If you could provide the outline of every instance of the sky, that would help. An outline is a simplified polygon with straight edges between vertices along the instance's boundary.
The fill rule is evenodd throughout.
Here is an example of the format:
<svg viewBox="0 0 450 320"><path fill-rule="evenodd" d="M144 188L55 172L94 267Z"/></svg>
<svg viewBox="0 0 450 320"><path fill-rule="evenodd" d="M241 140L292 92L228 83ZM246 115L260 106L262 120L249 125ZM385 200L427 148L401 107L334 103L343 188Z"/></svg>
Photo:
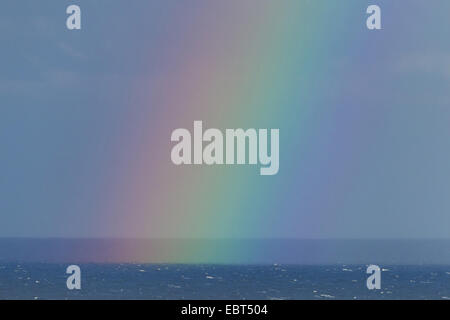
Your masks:
<svg viewBox="0 0 450 320"><path fill-rule="evenodd" d="M181 1L99 0L95 1L3 0L0 9L0 237L127 238L280 238L311 239L349 238L402 239L450 238L450 23L448 19L449 0L419 1L333 1L203 0ZM259 176L259 165L175 166L170 159L172 131L178 128L193 130L193 121L202 120L205 128L276 128L280 130L280 168L277 176ZM81 6L82 30L66 30L66 7L72 3ZM382 14L382 30L366 29L367 5L379 4Z"/></svg>

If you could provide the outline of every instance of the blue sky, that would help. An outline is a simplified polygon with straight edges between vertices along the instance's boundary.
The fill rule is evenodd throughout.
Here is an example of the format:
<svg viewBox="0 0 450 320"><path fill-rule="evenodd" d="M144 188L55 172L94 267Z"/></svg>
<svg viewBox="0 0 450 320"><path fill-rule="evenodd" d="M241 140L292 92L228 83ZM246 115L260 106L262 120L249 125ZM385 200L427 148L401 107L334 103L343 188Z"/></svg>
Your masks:
<svg viewBox="0 0 450 320"><path fill-rule="evenodd" d="M109 236L114 234L98 233L100 222L94 213L100 181L115 169L105 164L105 160L114 156L115 149L111 141L120 141L120 129L127 116L127 108L136 98L131 95L130 83L149 74L142 63L150 58L143 53L152 48L153 72L167 73L170 67L160 63L171 51L164 46L165 40L149 24L155 20L163 24L173 2L162 4L158 1L149 4L144 1L47 1L3 0L0 9L0 237ZM351 237L450 238L450 43L449 2L443 0L427 3L418 1L396 2L383 14L384 40L366 44L367 55L352 55L353 51L336 50L335 61L349 67L348 85L342 85L341 101L331 101L338 106L345 106L330 122L330 135L335 127L342 130L331 153L339 156L350 144L340 144L340 139L357 131L365 132L364 123L356 124L346 132L344 124L355 114L377 122L375 143L366 147L360 163L358 181L365 181L365 189L352 188L353 192L340 208L342 218L327 224L328 215L324 214L315 220L316 233L309 232L310 226L303 228L301 220L295 220L291 230L303 230L306 237L339 238ZM65 7L76 2L82 4L84 22L82 31L68 32L65 28ZM327 207L320 204L324 185L311 183L312 200L304 206L319 213ZM147 48L145 38L162 43L160 47ZM336 180L341 178L344 186L347 178L334 171ZM277 229L273 235L283 235L283 229ZM288 209L289 205L280 203L280 210ZM368 105L360 105L369 95ZM314 170L309 178L314 182ZM137 35L146 30L145 37ZM363 81L373 76L373 81Z"/></svg>

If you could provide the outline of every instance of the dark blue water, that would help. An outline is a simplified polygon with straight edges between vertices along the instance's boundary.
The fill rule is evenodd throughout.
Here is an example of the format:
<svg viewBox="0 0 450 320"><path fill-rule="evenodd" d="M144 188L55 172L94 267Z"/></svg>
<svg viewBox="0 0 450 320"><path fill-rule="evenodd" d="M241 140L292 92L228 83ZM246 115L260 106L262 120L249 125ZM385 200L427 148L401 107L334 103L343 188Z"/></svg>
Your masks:
<svg viewBox="0 0 450 320"><path fill-rule="evenodd" d="M66 286L66 264L23 263L2 263L0 267L0 299L450 299L450 266L383 266L381 285L381 290L368 290L366 286L366 265L335 265L313 266L285 265L242 266L236 265L214 265L94 264L81 264L82 278L82 290L69 291Z"/></svg>

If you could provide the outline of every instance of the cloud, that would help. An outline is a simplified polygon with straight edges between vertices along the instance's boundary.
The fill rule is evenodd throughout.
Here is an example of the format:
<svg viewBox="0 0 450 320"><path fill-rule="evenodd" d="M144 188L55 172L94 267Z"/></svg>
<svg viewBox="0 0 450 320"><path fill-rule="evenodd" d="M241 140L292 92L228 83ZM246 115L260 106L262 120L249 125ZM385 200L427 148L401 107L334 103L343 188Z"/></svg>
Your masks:
<svg viewBox="0 0 450 320"><path fill-rule="evenodd" d="M438 74L450 79L450 53L446 52L431 52L426 53L413 53L406 56L397 62L395 69L397 72L404 73L408 73L412 72L415 73Z"/></svg>
<svg viewBox="0 0 450 320"><path fill-rule="evenodd" d="M59 48L62 52L70 57L78 59L83 59L83 60L87 59L86 55L76 50L65 42L60 42L58 45Z"/></svg>

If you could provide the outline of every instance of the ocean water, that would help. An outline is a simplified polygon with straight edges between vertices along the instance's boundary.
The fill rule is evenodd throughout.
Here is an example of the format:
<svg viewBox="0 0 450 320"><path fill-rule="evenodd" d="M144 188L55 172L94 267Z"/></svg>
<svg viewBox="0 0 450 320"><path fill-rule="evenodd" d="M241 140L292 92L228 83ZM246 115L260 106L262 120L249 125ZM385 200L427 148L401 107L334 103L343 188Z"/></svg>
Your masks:
<svg viewBox="0 0 450 320"><path fill-rule="evenodd" d="M366 286L366 265L188 265L166 264L80 264L81 272L81 290L67 290L66 281L68 276L65 272L68 264L46 263L0 263L0 299L450 299L450 266L434 265L401 265L383 266L380 290L368 290Z"/></svg>

